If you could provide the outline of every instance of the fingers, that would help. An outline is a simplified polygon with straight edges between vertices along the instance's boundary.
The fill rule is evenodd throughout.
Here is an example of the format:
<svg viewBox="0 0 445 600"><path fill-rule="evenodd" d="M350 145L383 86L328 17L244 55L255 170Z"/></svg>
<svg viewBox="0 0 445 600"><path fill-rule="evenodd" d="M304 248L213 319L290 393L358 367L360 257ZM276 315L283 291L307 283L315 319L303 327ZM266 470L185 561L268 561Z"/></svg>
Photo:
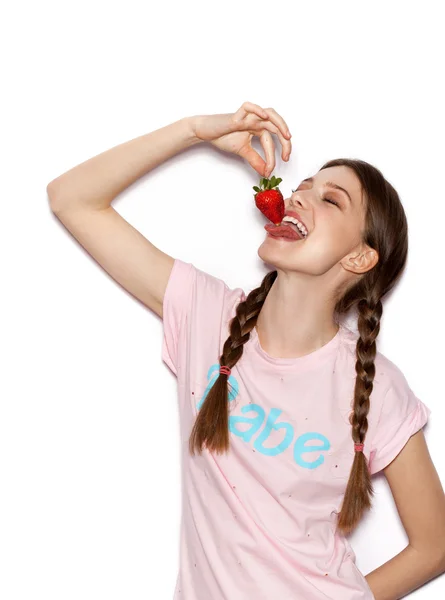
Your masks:
<svg viewBox="0 0 445 600"><path fill-rule="evenodd" d="M286 139L283 135L281 130L269 121L265 121L261 123L261 126L271 132L276 134L281 142L282 148L282 161L288 161L292 150L292 145L290 140Z"/></svg>
<svg viewBox="0 0 445 600"><path fill-rule="evenodd" d="M248 112L252 112L261 118L268 119L269 117L268 113L264 109L258 105L250 102L244 102L243 104L234 115L234 120L240 120L244 118L248 113Z"/></svg>
<svg viewBox="0 0 445 600"><path fill-rule="evenodd" d="M282 161L288 161L292 150L292 145L290 140L291 136L288 126L284 119L272 108L264 109L259 105L249 102L244 102L240 108L234 115L234 120L239 121L244 120L249 113L263 119L258 125L262 130L259 134L260 142L264 150L266 158L266 162L253 150L254 156L249 156L249 163L260 173L264 170L264 176L269 177L275 167L275 149L273 139L271 133L275 133L279 139L282 146Z"/></svg>
<svg viewBox="0 0 445 600"><path fill-rule="evenodd" d="M263 109L268 115L268 117L272 123L273 123L282 131L283 135L288 139L290 139L291 135L288 127L286 123L282 117L272 108Z"/></svg>
<svg viewBox="0 0 445 600"><path fill-rule="evenodd" d="M269 177L269 171L267 170L267 166L264 160L260 154L255 151L249 144L240 149L239 155L244 159L263 177Z"/></svg>
<svg viewBox="0 0 445 600"><path fill-rule="evenodd" d="M266 165L264 173L264 176L269 177L270 173L274 170L275 166L275 149L273 139L271 134L268 130L264 129L259 136L260 142L264 150L265 155L266 159Z"/></svg>

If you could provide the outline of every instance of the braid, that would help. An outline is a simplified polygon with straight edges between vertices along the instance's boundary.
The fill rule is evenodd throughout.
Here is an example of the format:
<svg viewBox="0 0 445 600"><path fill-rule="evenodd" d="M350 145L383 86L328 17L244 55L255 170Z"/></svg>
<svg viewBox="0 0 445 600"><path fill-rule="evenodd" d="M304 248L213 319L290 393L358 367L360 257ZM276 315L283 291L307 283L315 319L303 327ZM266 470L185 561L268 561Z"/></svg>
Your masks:
<svg viewBox="0 0 445 600"><path fill-rule="evenodd" d="M352 438L355 443L364 443L368 427L367 417L370 406L370 396L373 389L373 382L375 374L376 339L380 330L380 324L383 308L380 298L375 299L368 297L360 300L358 304L358 327L359 335L356 348L356 376L353 411L350 417L350 422L352 426ZM374 493L366 457L362 451L355 451L355 456L338 520L337 527L345 534L350 533L362 517L363 513L371 507L371 498Z"/></svg>
<svg viewBox="0 0 445 600"><path fill-rule="evenodd" d="M189 439L189 450L191 454L195 454L195 449L201 452L204 443L209 450L220 453L229 451L229 425L228 375L220 373L212 386L198 414ZM260 286L252 290L244 301L238 304L235 315L229 324L230 334L224 344L222 354L219 360L220 364L233 368L242 356L244 344L250 339L250 333L256 324L259 313L277 275L277 271L270 271L263 279Z"/></svg>

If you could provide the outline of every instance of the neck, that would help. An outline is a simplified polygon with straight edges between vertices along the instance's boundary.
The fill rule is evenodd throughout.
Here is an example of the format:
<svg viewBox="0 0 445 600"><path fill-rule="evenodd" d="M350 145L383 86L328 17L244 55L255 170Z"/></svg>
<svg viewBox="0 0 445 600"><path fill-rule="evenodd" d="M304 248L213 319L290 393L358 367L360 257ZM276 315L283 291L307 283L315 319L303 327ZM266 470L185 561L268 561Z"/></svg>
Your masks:
<svg viewBox="0 0 445 600"><path fill-rule="evenodd" d="M316 281L308 284L301 280L292 280L285 274L279 273L266 298L257 320L256 328L260 345L270 356L278 358L297 358L315 351L325 345L335 336L339 329L333 318L334 305L327 300Z"/></svg>

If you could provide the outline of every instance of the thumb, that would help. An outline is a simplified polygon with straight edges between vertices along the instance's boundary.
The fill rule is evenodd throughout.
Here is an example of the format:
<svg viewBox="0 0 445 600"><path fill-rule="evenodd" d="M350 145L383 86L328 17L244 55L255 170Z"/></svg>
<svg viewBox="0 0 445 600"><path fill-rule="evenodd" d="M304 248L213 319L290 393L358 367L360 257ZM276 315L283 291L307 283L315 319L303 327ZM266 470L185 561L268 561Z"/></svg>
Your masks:
<svg viewBox="0 0 445 600"><path fill-rule="evenodd" d="M239 155L244 159L262 176L266 176L267 169L267 165L265 161L250 145L246 145L239 151Z"/></svg>

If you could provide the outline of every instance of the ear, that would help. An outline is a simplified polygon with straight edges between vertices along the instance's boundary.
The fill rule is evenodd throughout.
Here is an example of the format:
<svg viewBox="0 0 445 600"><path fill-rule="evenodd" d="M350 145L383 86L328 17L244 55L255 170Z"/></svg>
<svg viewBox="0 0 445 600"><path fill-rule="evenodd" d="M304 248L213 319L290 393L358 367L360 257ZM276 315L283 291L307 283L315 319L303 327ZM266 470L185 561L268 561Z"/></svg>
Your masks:
<svg viewBox="0 0 445 600"><path fill-rule="evenodd" d="M372 269L378 262L379 256L376 250L365 244L363 247L347 255L341 262L342 266L347 270L358 274L362 274Z"/></svg>

